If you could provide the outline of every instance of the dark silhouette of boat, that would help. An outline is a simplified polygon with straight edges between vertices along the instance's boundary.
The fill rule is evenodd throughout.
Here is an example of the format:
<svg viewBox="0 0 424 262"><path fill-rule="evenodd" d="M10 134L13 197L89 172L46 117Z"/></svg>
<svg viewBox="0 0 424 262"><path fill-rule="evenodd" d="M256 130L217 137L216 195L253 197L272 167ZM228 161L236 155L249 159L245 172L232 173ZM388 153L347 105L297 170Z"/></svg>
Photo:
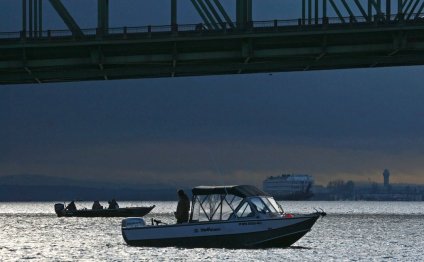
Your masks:
<svg viewBox="0 0 424 262"><path fill-rule="evenodd" d="M111 209L87 209L67 210L64 208L64 204L58 202L55 206L55 211L58 217L142 217L149 213L155 206L155 205L147 207L130 207Z"/></svg>

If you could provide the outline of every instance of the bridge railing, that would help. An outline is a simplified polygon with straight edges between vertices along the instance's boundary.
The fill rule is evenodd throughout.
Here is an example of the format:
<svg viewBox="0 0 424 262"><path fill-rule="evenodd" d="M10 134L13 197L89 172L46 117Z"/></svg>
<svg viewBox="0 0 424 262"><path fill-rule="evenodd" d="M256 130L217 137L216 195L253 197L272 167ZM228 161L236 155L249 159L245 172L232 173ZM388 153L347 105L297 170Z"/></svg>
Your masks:
<svg viewBox="0 0 424 262"><path fill-rule="evenodd" d="M21 36L21 32L1 32L0 35L0 39L13 39L20 38Z"/></svg>
<svg viewBox="0 0 424 262"><path fill-rule="evenodd" d="M241 25L225 23L209 25L203 23L193 24L169 25L130 27L120 27L104 29L94 28L83 29L82 32L84 36L79 38L74 36L71 30L48 30L30 33L28 32L0 32L0 40L13 40L38 41L61 40L69 39L72 40L109 37L114 36L118 36L124 38L135 36L136 37L143 35L150 37L154 35L167 34L191 33L195 32L200 33L223 33L272 30L280 30L285 28L306 29L309 27L332 25L382 24L407 23L424 23L424 18L419 14L411 14L407 16L414 19L406 19L398 14L387 17L384 13L373 17L371 21L365 17L361 16L339 17L330 17L315 19L304 19L276 20L256 21Z"/></svg>

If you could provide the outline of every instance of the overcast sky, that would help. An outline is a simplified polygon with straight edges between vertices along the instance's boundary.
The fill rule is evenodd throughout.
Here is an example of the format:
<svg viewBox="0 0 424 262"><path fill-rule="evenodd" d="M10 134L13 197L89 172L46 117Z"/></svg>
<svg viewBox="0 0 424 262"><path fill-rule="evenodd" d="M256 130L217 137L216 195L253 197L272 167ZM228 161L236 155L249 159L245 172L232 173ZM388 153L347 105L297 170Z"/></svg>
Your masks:
<svg viewBox="0 0 424 262"><path fill-rule="evenodd" d="M0 175L31 173L80 178L157 183L179 187L202 184L249 183L258 185L268 176L284 173L305 173L313 175L319 183L324 184L333 179L371 180L381 182L383 169L388 168L392 174L391 181L424 183L424 88L422 82L424 67L403 67L396 68L347 70L230 76L204 77L26 85L0 86ZM112 0L111 26L147 24L165 24L169 10L155 4L146 8L137 1L119 1L120 5ZM0 31L14 31L20 28L19 4L14 1L2 1ZM95 19L85 19L84 14L96 11L95 1L92 5L82 5L86 1L75 0L75 4L67 5L82 27L95 27ZM267 8L257 5L256 17L268 19L272 17L283 18L293 13L295 9L281 17L277 10L287 10L279 3L269 0ZM179 15L186 22L199 21L194 11L187 7ZM60 20L56 21L52 13L44 24L52 28L61 27ZM145 15L139 22L135 6ZM273 3L279 8L269 8ZM46 0L46 15L49 8Z"/></svg>

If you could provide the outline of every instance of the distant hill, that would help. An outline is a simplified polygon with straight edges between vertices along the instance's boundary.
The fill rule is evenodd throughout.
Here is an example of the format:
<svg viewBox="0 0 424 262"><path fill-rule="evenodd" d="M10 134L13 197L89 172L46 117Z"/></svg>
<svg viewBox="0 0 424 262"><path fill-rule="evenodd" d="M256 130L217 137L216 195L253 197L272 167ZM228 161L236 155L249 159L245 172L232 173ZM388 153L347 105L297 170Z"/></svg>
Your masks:
<svg viewBox="0 0 424 262"><path fill-rule="evenodd" d="M176 189L157 185L146 185L140 186L134 185L130 186L126 185L118 185L110 183L105 183L93 181L87 181L60 177L56 177L41 175L23 174L25 175L4 176L0 178L0 201L61 201L80 200L84 201L101 200L107 200L113 198L120 200L176 200Z"/></svg>
<svg viewBox="0 0 424 262"><path fill-rule="evenodd" d="M62 177L57 177L49 176L38 174L19 174L21 175L0 176L0 185L15 185L28 186L47 185L51 186L60 185L80 185L87 184L88 181L84 181Z"/></svg>

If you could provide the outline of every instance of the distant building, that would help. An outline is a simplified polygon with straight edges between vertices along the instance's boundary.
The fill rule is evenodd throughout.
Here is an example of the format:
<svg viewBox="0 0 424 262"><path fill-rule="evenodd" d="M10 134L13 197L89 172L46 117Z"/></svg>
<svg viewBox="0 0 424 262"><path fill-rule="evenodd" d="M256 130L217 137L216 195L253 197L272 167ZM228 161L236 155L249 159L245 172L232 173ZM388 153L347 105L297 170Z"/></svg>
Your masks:
<svg viewBox="0 0 424 262"><path fill-rule="evenodd" d="M304 174L283 174L280 176L272 176L263 181L263 190L271 195L278 200L305 200L311 198L313 195L311 191L312 186L314 181L312 176Z"/></svg>
<svg viewBox="0 0 424 262"><path fill-rule="evenodd" d="M388 169L385 169L383 173L384 182L382 186L377 184L378 183L373 183L370 188L362 187L358 187L357 190L358 199L364 200L387 201L422 201L424 194L424 186L420 185L404 184L390 184L390 173Z"/></svg>
<svg viewBox="0 0 424 262"><path fill-rule="evenodd" d="M390 174L390 173L388 169L385 169L383 173L384 181L384 187L387 188L390 186L390 180L389 182Z"/></svg>

